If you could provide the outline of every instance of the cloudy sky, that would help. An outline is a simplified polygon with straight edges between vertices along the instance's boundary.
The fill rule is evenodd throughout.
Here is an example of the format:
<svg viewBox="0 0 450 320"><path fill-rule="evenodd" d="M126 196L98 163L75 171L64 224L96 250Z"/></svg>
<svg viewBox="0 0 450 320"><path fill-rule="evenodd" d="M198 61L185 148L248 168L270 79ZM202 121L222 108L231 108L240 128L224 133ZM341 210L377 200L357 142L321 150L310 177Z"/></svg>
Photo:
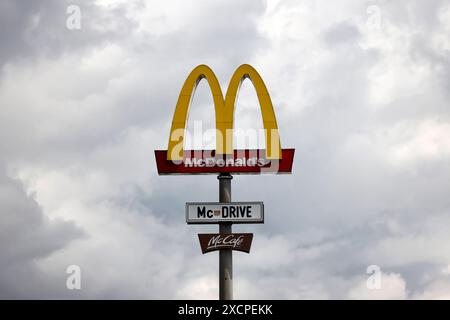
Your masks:
<svg viewBox="0 0 450 320"><path fill-rule="evenodd" d="M166 148L170 122L182 82L195 65L208 64L216 73L224 91L234 69L245 62L252 65L260 72L272 96L283 146L297 149L293 175L238 176L233 179L233 200L264 200L267 218L264 225L239 225L233 230L255 233L251 254L234 253L234 286L236 298L320 299L375 298L401 299L450 298L450 5L448 1L234 1L0 0L0 298L194 298L218 298L218 253L201 254L196 233L217 231L217 226L186 226L183 207L186 201L218 201L218 185L216 177L157 176L153 150ZM236 125L241 128L262 127L253 86L245 81L237 104ZM192 105L189 127L197 119L208 129L213 124L212 100L206 84L201 82ZM81 267L81 290L66 289L67 269L71 264ZM381 289L369 290L367 268L374 264L381 269ZM80 28L74 23L73 8L80 8Z"/></svg>

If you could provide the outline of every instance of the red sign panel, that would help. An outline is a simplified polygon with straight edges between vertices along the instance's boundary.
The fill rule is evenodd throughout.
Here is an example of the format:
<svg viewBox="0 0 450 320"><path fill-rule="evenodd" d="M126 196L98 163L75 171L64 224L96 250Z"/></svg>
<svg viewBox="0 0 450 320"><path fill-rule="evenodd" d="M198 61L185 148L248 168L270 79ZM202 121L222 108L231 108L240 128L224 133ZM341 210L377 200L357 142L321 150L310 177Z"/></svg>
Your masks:
<svg viewBox="0 0 450 320"><path fill-rule="evenodd" d="M249 253L253 237L253 233L230 233L228 234L198 234L199 239L201 248L203 254L206 253L217 250L226 249L230 249L244 252Z"/></svg>
<svg viewBox="0 0 450 320"><path fill-rule="evenodd" d="M185 150L183 160L178 161L174 160L167 160L167 150L155 150L155 154L158 172L160 175L181 174L213 174L222 173L245 174L258 174L269 173L276 174L292 172L293 161L295 149L282 149L282 159L266 159L266 150L262 149L255 149L253 150L234 150L234 155L216 155L214 150Z"/></svg>

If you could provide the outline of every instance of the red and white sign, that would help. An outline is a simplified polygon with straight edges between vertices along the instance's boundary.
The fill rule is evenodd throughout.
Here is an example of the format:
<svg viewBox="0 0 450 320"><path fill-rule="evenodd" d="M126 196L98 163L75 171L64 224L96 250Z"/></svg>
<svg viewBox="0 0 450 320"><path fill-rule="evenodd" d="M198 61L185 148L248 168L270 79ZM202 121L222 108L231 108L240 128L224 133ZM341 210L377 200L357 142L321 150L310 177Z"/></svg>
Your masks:
<svg viewBox="0 0 450 320"><path fill-rule="evenodd" d="M182 175L195 174L209 174L226 173L239 174L288 173L292 172L293 161L295 149L282 149L282 159L267 159L265 155L267 150L261 149L255 149L253 150L234 150L234 155L216 155L214 150L185 150L183 160L167 160L167 150L155 150L156 163L159 175L163 175L178 174Z"/></svg>

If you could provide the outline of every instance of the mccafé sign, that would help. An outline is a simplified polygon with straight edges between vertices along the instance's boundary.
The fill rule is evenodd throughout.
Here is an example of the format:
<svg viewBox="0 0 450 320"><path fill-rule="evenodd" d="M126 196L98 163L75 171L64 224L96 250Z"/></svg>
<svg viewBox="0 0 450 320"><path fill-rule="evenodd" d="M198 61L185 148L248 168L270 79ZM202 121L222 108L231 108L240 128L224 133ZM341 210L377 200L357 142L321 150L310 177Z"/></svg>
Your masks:
<svg viewBox="0 0 450 320"><path fill-rule="evenodd" d="M252 233L233 233L231 234L198 234L200 244L201 248L203 254L209 252L222 249L230 249L244 252L249 253L250 251L253 235Z"/></svg>
<svg viewBox="0 0 450 320"><path fill-rule="evenodd" d="M178 98L172 122L167 150L155 150L155 155L159 175L176 174L205 174L222 173L245 174L276 173L291 173L294 154L294 149L282 149L275 115L271 99L262 78L254 68L246 63L236 69L231 79L224 99L220 85L213 71L207 65L199 65L192 71L185 81ZM257 94L263 121L266 149L238 150L233 150L233 134L235 105L238 91L242 82L246 78L251 79ZM193 94L198 84L201 79L206 79L211 90L213 98L216 128L216 150L184 150L184 140L188 114Z"/></svg>

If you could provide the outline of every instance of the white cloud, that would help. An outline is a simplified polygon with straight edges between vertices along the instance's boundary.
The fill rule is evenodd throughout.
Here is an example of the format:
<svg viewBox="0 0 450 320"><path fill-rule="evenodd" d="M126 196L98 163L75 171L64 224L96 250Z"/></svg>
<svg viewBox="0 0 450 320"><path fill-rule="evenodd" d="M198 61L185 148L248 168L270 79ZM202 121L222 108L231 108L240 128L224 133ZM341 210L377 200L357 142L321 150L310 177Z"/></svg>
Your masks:
<svg viewBox="0 0 450 320"><path fill-rule="evenodd" d="M358 282L354 287L350 289L348 294L348 298L352 299L365 300L401 300L407 297L406 283L400 274L391 273L387 274L383 273L381 275L381 285L379 289L368 289L365 279Z"/></svg>
<svg viewBox="0 0 450 320"><path fill-rule="evenodd" d="M450 283L448 278L446 279L440 279L430 284L422 291L418 293L412 297L413 299L424 300L450 300Z"/></svg>
<svg viewBox="0 0 450 320"><path fill-rule="evenodd" d="M447 160L450 155L450 123L440 121L434 120L425 120L415 126L405 124L401 124L393 129L393 135L397 137L393 145L389 147L388 156L393 163L400 166L405 165L409 165L413 162L422 161L432 161Z"/></svg>

